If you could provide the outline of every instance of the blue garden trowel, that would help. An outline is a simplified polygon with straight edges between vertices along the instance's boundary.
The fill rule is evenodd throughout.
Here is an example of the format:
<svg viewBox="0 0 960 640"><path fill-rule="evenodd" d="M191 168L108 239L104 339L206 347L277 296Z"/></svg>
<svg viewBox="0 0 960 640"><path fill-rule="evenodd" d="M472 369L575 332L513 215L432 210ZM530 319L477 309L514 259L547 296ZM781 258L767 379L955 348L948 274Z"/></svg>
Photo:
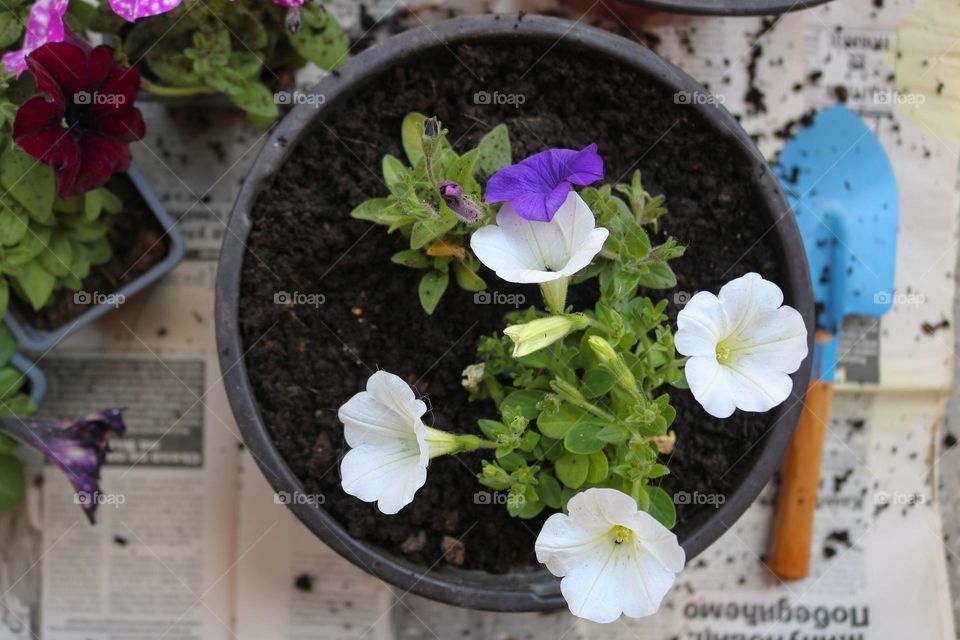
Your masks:
<svg viewBox="0 0 960 640"><path fill-rule="evenodd" d="M892 307L898 218L898 192L892 167L881 144L856 113L839 105L816 114L812 125L798 132L786 145L774 170L793 209L803 239L809 264L817 313L813 358L813 373L800 419L784 463L781 486L768 563L772 571L785 580L807 577L822 449L829 415L840 332L845 315L881 316Z"/></svg>

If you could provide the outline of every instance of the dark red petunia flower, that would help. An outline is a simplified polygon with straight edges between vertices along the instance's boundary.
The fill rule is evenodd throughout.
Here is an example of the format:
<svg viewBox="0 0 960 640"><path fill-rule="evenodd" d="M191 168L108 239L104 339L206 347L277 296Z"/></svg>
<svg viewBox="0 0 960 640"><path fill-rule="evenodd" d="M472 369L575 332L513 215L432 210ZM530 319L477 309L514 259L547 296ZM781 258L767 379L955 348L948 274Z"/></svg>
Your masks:
<svg viewBox="0 0 960 640"><path fill-rule="evenodd" d="M127 170L131 160L129 144L145 136L145 126L141 113L133 104L140 85L138 70L115 64L113 47L104 45L88 50L67 42L46 43L27 56L26 65L36 80L37 90L49 97L36 96L25 102L17 111L13 125L13 137L17 144L32 156L56 169L58 195L63 199L104 185L115 172Z"/></svg>

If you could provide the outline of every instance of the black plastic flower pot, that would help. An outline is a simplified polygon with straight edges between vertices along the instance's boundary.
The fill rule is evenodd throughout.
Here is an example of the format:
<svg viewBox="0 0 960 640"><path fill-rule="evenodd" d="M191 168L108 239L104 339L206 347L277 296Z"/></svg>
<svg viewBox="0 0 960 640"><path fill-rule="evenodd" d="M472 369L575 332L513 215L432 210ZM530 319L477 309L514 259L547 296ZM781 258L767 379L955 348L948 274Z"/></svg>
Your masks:
<svg viewBox="0 0 960 640"><path fill-rule="evenodd" d="M278 178L285 163L297 160L297 147L313 132L327 128L331 116L366 88L384 87L383 75L399 65L416 64L464 45L533 46L600 61L596 73L605 73L604 63L615 64L643 76L660 90L675 97L662 100L665 109L692 109L690 117L728 144L736 157L707 156L706 162L741 163L758 207L745 215L756 216L760 238L777 258L785 301L801 312L812 340L813 301L803 244L791 211L770 168L733 117L713 100L677 100L676 95L707 96L706 90L687 75L642 46L601 30L548 17L486 16L453 20L403 33L364 52L312 89L319 105L299 105L279 123L244 182L231 217L220 258L216 294L216 321L219 356L229 400L247 446L278 494L301 495L307 493L303 479L294 474L272 438L253 390L247 353L257 345L245 344L242 333L246 317L240 317L241 282L258 198ZM321 504L293 501L287 505L315 535L351 562L404 591L463 607L508 611L548 610L564 606L558 580L538 565L500 575L440 564L428 568L355 537ZM719 508L701 511L695 521L678 535L689 561L719 538L753 502L779 466L798 419L810 371L809 358L793 375L794 395L767 415L767 432L743 452L745 471ZM317 406L335 405L334 400L317 398ZM269 219L270 228L283 223ZM445 399L430 397L436 405ZM346 221L349 208L341 213Z"/></svg>
<svg viewBox="0 0 960 640"><path fill-rule="evenodd" d="M95 321L167 274L182 260L185 254L185 242L176 222L165 209L140 172L132 164L125 175L130 181L137 194L156 221L156 227L163 232L162 239L169 245L166 255L142 273L119 286L115 291L96 292L97 300L91 292L78 291L77 296L85 297L88 308L71 320L53 328L41 328L30 324L29 316L12 307L3 318L7 325L23 348L33 352L45 352L83 327ZM121 212L115 215L125 215Z"/></svg>

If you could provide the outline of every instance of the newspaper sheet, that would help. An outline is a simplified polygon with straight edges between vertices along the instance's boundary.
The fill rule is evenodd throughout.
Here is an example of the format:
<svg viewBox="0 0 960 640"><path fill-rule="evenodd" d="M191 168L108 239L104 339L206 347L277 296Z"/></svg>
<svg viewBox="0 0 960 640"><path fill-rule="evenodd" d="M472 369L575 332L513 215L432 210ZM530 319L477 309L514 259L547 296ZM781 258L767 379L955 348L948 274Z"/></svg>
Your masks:
<svg viewBox="0 0 960 640"><path fill-rule="evenodd" d="M104 474L104 500L95 529L86 525L63 477L32 462L40 477L19 517L5 520L0 553L0 639L87 640L193 639L434 638L468 637L712 639L717 638L954 638L936 494L938 448L934 438L952 373L952 303L957 234L957 144L919 131L888 106L867 98L890 83L882 52L891 31L920 2L911 0L869 10L854 0L839 0L824 7L775 19L659 17L643 28L659 35L657 50L706 84L743 123L771 159L783 143L777 132L812 109L835 103L841 85L851 106L861 111L891 153L902 195L895 308L882 320L851 319L841 351L844 388L836 396L822 474L811 578L782 584L763 565L775 494L772 485L722 539L689 565L658 616L600 627L563 613L499 614L462 610L399 593L350 564L315 539L277 499L242 447L220 381L213 335L213 289L215 261L233 198L265 135L231 111L198 113L144 106L150 133L135 158L188 236L188 259L160 284L41 358L51 384L43 414L68 417L96 406L127 405L130 435L117 441ZM500 10L552 8L553 0L491 2ZM402 3L370 2L369 13L376 19L402 7ZM752 84L765 93L765 110L743 98ZM443 9L419 13L413 24L448 16ZM359 20L351 2L337 4L345 20ZM755 78L744 72L754 62Z"/></svg>

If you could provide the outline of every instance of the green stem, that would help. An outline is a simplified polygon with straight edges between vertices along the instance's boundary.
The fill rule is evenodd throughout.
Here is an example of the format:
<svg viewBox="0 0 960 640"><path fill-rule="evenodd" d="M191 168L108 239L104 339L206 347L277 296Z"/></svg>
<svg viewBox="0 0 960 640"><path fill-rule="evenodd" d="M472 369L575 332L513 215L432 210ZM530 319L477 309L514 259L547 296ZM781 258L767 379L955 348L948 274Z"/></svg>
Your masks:
<svg viewBox="0 0 960 640"><path fill-rule="evenodd" d="M505 395L501 384L494 376L484 376L483 383L487 391L497 407L499 407L505 397Z"/></svg>
<svg viewBox="0 0 960 640"><path fill-rule="evenodd" d="M550 382L551 389L555 392L565 401L605 420L612 421L617 421L616 417L607 412L588 401L570 384L558 378Z"/></svg>
<svg viewBox="0 0 960 640"><path fill-rule="evenodd" d="M565 276L552 281L546 282L540 284L541 291L547 307L551 312L563 315L564 311L569 279Z"/></svg>
<svg viewBox="0 0 960 640"><path fill-rule="evenodd" d="M482 439L478 436L467 434L455 436L458 447L457 452L467 452L474 451L478 449L491 449L496 448L500 445L494 442Z"/></svg>
<svg viewBox="0 0 960 640"><path fill-rule="evenodd" d="M200 85L176 87L166 86L155 84L145 78L141 80L141 86L149 92L156 95L168 97L184 97L205 94L211 94L219 92L215 88L204 85Z"/></svg>

